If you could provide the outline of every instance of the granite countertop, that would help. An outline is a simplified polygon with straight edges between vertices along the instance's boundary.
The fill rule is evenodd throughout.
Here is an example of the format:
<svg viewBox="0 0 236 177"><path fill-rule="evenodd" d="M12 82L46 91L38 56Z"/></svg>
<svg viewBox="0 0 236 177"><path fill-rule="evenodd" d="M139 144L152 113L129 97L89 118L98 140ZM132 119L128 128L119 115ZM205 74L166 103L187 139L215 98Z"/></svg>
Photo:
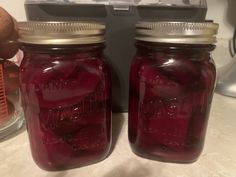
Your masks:
<svg viewBox="0 0 236 177"><path fill-rule="evenodd" d="M56 172L49 172L42 170L36 166L32 159L31 155L26 131L24 130L16 136L0 143L0 157L1 161L0 166L0 177L73 177L77 176L84 177L235 177L236 173L236 99L215 94L213 101L207 135L204 151L198 161L192 164L175 164L165 163L144 159L137 156L132 153L128 143L127 132L127 114L114 114L113 119L113 145L112 152L108 158L101 162L93 165L66 171Z"/></svg>

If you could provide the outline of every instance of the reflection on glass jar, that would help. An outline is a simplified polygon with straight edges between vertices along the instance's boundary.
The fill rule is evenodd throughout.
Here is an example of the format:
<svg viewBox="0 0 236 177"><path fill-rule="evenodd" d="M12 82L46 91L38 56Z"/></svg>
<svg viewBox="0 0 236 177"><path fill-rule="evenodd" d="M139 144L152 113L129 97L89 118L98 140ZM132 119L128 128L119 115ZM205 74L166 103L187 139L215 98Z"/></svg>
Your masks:
<svg viewBox="0 0 236 177"><path fill-rule="evenodd" d="M23 107L25 114L32 154L34 159L38 166L46 170L61 170L78 167L97 162L105 158L108 154L111 142L111 87L109 70L103 59L104 40L103 37L105 27L100 24L96 24L69 22L48 23L32 22L20 23L20 39L22 43L22 48L24 52L24 58L20 70L20 77ZM32 35L31 28L38 32ZM51 32L45 36L45 30ZM36 36L37 34L42 36L40 37Z"/></svg>
<svg viewBox="0 0 236 177"><path fill-rule="evenodd" d="M23 122L24 122L22 114L21 102L19 86L19 65L21 61L22 57L22 54L20 50L13 58L9 59L1 59L0 57L0 138L4 138L11 134L15 133L18 130L23 126ZM5 58L9 58L17 52L17 46L16 42L12 41L7 41L5 42L0 44L1 50L0 55ZM9 56L9 50L11 54Z"/></svg>
<svg viewBox="0 0 236 177"><path fill-rule="evenodd" d="M131 66L130 79L129 118L129 140L133 151L137 154L147 158L164 161L185 163L192 162L197 160L203 148L210 108L215 84L216 72L215 66L210 53L214 49L215 35L218 28L217 24L207 23L173 23L163 22L161 23L142 23L137 26L137 53Z"/></svg>

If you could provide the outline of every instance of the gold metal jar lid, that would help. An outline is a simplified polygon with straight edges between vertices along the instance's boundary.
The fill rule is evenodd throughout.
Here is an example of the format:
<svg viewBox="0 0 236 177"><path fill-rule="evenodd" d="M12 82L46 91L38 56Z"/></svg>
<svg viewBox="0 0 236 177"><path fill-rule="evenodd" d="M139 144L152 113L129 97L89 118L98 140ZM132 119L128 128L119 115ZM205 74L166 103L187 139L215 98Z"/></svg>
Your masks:
<svg viewBox="0 0 236 177"><path fill-rule="evenodd" d="M42 22L30 21L28 22L20 22L18 23L19 33L19 42L32 44L51 45L59 45L82 44L86 44L101 43L105 41L104 37L105 29L105 25L104 25L100 23L80 22Z"/></svg>
<svg viewBox="0 0 236 177"><path fill-rule="evenodd" d="M215 23L209 22L198 23L186 22L141 22L136 25L136 40L151 42L166 43L187 44L211 44L216 43L216 36L218 32L219 25Z"/></svg>

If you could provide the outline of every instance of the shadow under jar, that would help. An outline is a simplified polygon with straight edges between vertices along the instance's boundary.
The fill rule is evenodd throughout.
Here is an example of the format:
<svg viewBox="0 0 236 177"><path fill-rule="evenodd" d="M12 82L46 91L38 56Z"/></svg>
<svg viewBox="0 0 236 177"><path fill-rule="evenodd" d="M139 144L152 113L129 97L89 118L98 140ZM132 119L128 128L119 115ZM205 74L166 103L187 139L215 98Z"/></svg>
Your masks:
<svg viewBox="0 0 236 177"><path fill-rule="evenodd" d="M20 78L23 108L25 115L28 133L31 147L32 155L37 165L43 169L52 171L57 170L63 170L82 166L94 163L104 159L108 155L111 143L111 86L109 69L103 59L104 39L104 34L105 26L97 23L57 22L23 22L19 24L19 30L21 47L24 52L24 57L20 69Z"/></svg>
<svg viewBox="0 0 236 177"><path fill-rule="evenodd" d="M216 75L215 65L211 56L211 51L216 47L213 45L216 41L216 36L218 29L218 25L213 23L194 23L172 22L160 22L152 23L145 22L137 24L136 34L136 41L137 53L131 65L130 78L129 113L129 127L128 131L130 144L134 153L138 155L146 158L168 162L185 163L190 163L196 161L201 153L203 148L207 125L215 83Z"/></svg>

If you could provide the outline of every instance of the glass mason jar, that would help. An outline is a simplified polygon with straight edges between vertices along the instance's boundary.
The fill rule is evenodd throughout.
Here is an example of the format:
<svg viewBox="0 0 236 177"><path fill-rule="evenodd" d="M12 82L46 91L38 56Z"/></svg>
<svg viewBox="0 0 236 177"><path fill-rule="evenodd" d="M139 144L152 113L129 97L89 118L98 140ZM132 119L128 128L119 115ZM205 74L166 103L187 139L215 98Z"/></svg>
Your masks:
<svg viewBox="0 0 236 177"><path fill-rule="evenodd" d="M216 36L219 25L211 23L158 22L154 23L143 22L137 25L136 45L137 49L137 53L131 65L130 80L129 113L129 140L133 152L140 156L151 159L169 162L186 163L193 162L197 160L203 148L207 125L212 99L216 76L216 69L210 52L215 48Z"/></svg>
<svg viewBox="0 0 236 177"><path fill-rule="evenodd" d="M22 59L21 53L18 49L17 36L16 32L12 32L8 38L9 39L0 42L0 139L7 138L8 136L13 134L20 130L24 124L24 122L20 98L19 74L19 66Z"/></svg>
<svg viewBox="0 0 236 177"><path fill-rule="evenodd" d="M19 31L21 47L24 52L24 57L20 69L20 77L22 100L31 148L33 158L39 167L43 169L52 171L57 170L62 170L86 165L97 162L103 159L108 155L111 143L111 89L110 74L107 66L103 59L104 39L105 26L101 24L97 23L59 22L23 22L19 24Z"/></svg>

